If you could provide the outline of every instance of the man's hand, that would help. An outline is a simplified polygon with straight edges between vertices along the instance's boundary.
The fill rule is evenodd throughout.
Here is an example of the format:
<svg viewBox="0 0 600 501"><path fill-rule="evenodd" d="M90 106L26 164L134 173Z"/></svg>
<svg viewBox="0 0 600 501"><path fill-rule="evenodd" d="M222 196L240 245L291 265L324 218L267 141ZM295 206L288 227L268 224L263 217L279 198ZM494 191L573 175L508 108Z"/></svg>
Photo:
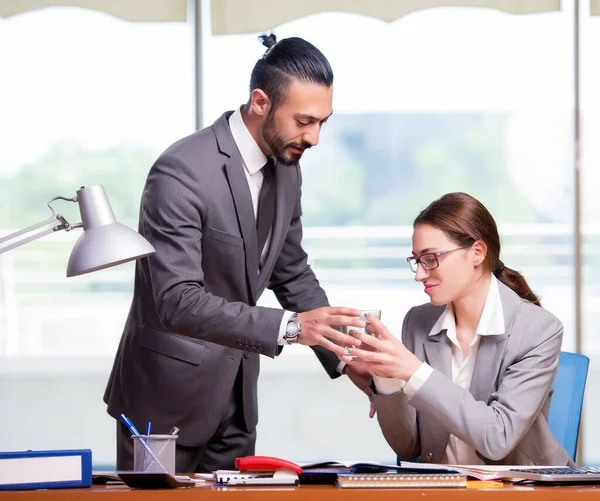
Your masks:
<svg viewBox="0 0 600 501"><path fill-rule="evenodd" d="M356 309L341 307L322 307L320 308L298 314L298 320L301 326L301 333L298 339L298 343L309 346L320 345L336 354L340 359L344 354L344 346L360 346L361 340L334 329L333 326L340 326L364 328L365 324L359 317L361 312Z"/></svg>
<svg viewBox="0 0 600 501"><path fill-rule="evenodd" d="M368 396L370 403L369 417L373 418L376 412L373 394L369 387L369 383L373 377L367 371L362 371L354 365L346 365L343 370L343 371L356 386Z"/></svg>

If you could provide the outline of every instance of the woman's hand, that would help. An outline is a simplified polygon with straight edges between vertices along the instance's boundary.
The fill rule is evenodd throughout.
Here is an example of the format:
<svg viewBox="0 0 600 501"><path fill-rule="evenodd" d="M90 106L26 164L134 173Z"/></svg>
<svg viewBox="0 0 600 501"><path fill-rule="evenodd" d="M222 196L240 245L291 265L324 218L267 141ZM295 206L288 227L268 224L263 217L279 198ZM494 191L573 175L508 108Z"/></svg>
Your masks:
<svg viewBox="0 0 600 501"><path fill-rule="evenodd" d="M361 348L348 346L344 349L345 354L339 359L351 365L357 364L370 373L377 376L389 378L395 378L407 381L423 363L397 339L388 330L378 319L370 315L366 317L367 323L367 331L373 335L355 333L355 337L363 343Z"/></svg>

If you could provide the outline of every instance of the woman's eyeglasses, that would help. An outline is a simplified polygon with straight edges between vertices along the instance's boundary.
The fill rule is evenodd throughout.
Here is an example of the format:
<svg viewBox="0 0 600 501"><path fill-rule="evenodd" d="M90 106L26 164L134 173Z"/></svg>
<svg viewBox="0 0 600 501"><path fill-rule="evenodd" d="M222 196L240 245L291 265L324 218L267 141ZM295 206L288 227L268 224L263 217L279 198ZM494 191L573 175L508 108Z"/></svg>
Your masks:
<svg viewBox="0 0 600 501"><path fill-rule="evenodd" d="M430 271L438 268L440 264L438 258L442 256L452 252L456 250L462 249L472 246L471 245L457 247L451 249L443 250L433 253L425 253L418 257L413 256L406 258L410 268L413 273L416 273L418 265L422 266L423 270Z"/></svg>

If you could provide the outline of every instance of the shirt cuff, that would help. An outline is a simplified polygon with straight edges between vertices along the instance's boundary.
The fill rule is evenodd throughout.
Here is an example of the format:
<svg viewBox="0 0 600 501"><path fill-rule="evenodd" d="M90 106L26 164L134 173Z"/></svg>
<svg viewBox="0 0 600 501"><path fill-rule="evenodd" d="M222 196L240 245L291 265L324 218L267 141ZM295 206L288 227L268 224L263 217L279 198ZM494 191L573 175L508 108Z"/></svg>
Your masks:
<svg viewBox="0 0 600 501"><path fill-rule="evenodd" d="M340 361L337 366L336 369L337 373L342 374L344 374L343 369L344 371L345 366L347 365L346 362L342 361Z"/></svg>
<svg viewBox="0 0 600 501"><path fill-rule="evenodd" d="M283 346L287 345L288 344L286 340L284 338L286 331L287 324L289 320L294 313L294 312L289 311L285 310L282 318L279 331L278 344L278 345Z"/></svg>
<svg viewBox="0 0 600 501"><path fill-rule="evenodd" d="M404 387L404 393L411 397L415 395L422 386L427 380L433 372L433 368L426 363L422 363L419 368L415 371Z"/></svg>
<svg viewBox="0 0 600 501"><path fill-rule="evenodd" d="M402 390L405 386L406 382L400 379L394 378L387 378L374 375L373 380L378 394L385 395L390 395L398 392Z"/></svg>

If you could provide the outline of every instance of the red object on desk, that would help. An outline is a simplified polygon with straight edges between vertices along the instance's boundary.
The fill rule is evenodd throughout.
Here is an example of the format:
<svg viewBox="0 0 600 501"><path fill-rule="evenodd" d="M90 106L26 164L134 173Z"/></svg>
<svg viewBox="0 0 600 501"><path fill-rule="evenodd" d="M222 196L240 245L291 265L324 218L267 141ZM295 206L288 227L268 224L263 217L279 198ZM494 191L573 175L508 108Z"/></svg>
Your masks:
<svg viewBox="0 0 600 501"><path fill-rule="evenodd" d="M292 462L279 458L267 456L248 456L244 457L236 458L235 464L237 469L242 470L269 470L288 469L298 474L302 474L302 468L298 465Z"/></svg>

